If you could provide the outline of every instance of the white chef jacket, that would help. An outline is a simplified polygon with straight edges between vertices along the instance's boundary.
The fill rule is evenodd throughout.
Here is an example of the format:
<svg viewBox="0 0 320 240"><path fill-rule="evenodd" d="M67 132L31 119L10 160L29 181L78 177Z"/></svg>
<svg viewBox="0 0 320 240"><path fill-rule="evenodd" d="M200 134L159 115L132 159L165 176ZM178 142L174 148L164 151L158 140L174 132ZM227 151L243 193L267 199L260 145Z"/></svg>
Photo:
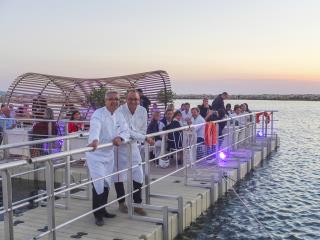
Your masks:
<svg viewBox="0 0 320 240"><path fill-rule="evenodd" d="M90 121L89 139L88 140L89 144L94 140L98 140L100 144L112 143L115 137L119 136L124 140L129 140L129 130L124 118L121 113L117 112L111 113L105 106L96 110L93 114ZM114 163L114 146L106 148L98 149L94 151L90 152L86 152L86 159L87 165L89 169L90 175L93 180L113 173ZM105 184L105 180L109 187L111 183L111 178L109 177L104 179L100 180L93 183L97 194L102 194L104 190Z"/></svg>
<svg viewBox="0 0 320 240"><path fill-rule="evenodd" d="M131 113L126 103L118 108L117 111L121 112L123 115L129 128L130 138L134 140L132 144L132 164L133 166L141 163L142 160L138 143L144 142L146 137L147 125L147 112L145 108L138 105L133 115L132 113ZM129 161L129 157L128 153L129 153L127 144L119 147L115 149L116 153L115 162L115 166L114 171L118 171L127 168L131 167ZM143 175L142 166L133 168L132 172L133 180L140 183L143 183ZM123 172L115 176L114 181L117 182L121 182L125 181L127 176L127 172Z"/></svg>

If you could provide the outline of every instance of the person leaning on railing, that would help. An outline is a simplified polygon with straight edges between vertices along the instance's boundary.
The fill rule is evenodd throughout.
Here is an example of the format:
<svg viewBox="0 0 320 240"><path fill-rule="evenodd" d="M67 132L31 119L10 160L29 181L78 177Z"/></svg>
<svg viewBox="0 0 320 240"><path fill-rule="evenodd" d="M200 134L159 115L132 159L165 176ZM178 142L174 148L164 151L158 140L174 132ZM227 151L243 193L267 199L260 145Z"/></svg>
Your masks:
<svg viewBox="0 0 320 240"><path fill-rule="evenodd" d="M131 146L131 156L129 155L128 146L123 145L119 146L116 150L117 158L115 158L115 172L122 170L127 168L128 164L128 159L131 157L132 161L132 166L136 166L132 170L133 190L139 190L132 194L134 203L141 204L142 202L142 193L141 188L144 180L142 166L141 164L142 160L140 153L140 148L139 144L146 142L151 145L154 145L154 141L151 137L146 137L147 127L147 112L145 108L139 105L140 97L136 90L132 89L127 92L126 100L126 104L120 106L118 110L124 117L129 128L130 138L133 140ZM114 176L115 187L117 194L117 198L123 197L125 195L125 191L123 182L127 179L127 172L124 172ZM125 204L125 199L123 198L118 201L119 205L119 210L124 213L128 212L127 206ZM142 216L147 215L143 208L135 207L134 212Z"/></svg>
<svg viewBox="0 0 320 240"><path fill-rule="evenodd" d="M119 94L114 91L108 91L105 95L105 107L100 108L95 111L92 116L90 122L89 137L88 141L89 143L88 147L93 147L94 151L90 152L86 152L86 160L90 175L93 180L95 179L104 177L113 173L114 167L114 148L112 147L104 148L95 150L99 144L113 143L114 146L120 146L123 141L129 140L129 129L122 114L116 111L119 105ZM95 209L107 204L108 196L112 181L111 177L109 177L93 182L92 195L92 208ZM104 222L103 218L111 218L115 217L115 214L108 213L104 207L94 212L95 220L95 224L98 226L103 226Z"/></svg>

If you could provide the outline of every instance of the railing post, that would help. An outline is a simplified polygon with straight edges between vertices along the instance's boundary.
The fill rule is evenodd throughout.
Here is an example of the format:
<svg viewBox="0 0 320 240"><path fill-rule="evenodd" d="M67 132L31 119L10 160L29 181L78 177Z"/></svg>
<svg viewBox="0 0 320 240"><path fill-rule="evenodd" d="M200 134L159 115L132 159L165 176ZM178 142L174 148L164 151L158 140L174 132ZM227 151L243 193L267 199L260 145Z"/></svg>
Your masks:
<svg viewBox="0 0 320 240"><path fill-rule="evenodd" d="M253 144L257 143L256 142L257 131L256 120L256 114L258 113L254 113L253 118L254 116L253 123L253 131L252 135L253 139L251 140L253 140Z"/></svg>
<svg viewBox="0 0 320 240"><path fill-rule="evenodd" d="M13 240L14 238L13 225L13 219L12 200L12 187L11 176L8 170L9 169L6 169L2 171L2 182L3 202L3 206L5 211L4 214L4 223L5 239L8 240Z"/></svg>
<svg viewBox="0 0 320 240"><path fill-rule="evenodd" d="M253 126L254 122L253 118L253 114L251 112L249 124L248 126L250 127L248 128L249 134L248 138L249 142L250 147L253 143Z"/></svg>
<svg viewBox="0 0 320 240"><path fill-rule="evenodd" d="M150 171L149 150L149 146L148 142L146 142L144 143L145 157L145 186L146 184L145 193L145 200L146 204L150 204Z"/></svg>
<svg viewBox="0 0 320 240"><path fill-rule="evenodd" d="M271 118L270 117L271 125L271 139L273 137L274 131L274 120L273 115L274 117L274 112L272 111L270 112Z"/></svg>
<svg viewBox="0 0 320 240"><path fill-rule="evenodd" d="M228 134L227 139L227 151L229 157L230 155L230 151L232 147L231 145L230 147L230 119L228 119L227 122L227 130Z"/></svg>
<svg viewBox="0 0 320 240"><path fill-rule="evenodd" d="M128 160L127 167L128 165L127 178L127 192L129 193L128 202L127 200L128 214L131 219L133 216L133 204L132 206L133 198L133 188L132 167L132 144L130 141L128 144Z"/></svg>
<svg viewBox="0 0 320 240"><path fill-rule="evenodd" d="M51 121L49 122L48 123L48 136L49 138L52 137L52 128L53 126ZM52 154L53 153L52 148L53 150L53 142L49 142L48 145L48 154Z"/></svg>
<svg viewBox="0 0 320 240"><path fill-rule="evenodd" d="M237 133L235 131L235 122L233 122L232 127L232 142L231 140L232 144L231 142L232 146L232 150L235 150L236 148L236 144L237 140L236 135Z"/></svg>
<svg viewBox="0 0 320 240"><path fill-rule="evenodd" d="M168 206L164 206L162 209L163 217L163 240L169 240L169 230L168 215Z"/></svg>
<svg viewBox="0 0 320 240"><path fill-rule="evenodd" d="M217 143L215 147L215 158L218 159L218 158L217 154L220 149L220 143L219 128L219 123L216 123L216 127L217 139Z"/></svg>
<svg viewBox="0 0 320 240"><path fill-rule="evenodd" d="M65 169L65 182L66 188L68 188L70 187L71 179L70 173L71 171L71 167L70 163L71 157L69 154L66 158ZM65 194L65 209L68 209L69 207L70 195L70 191L67 191ZM65 145L66 147L66 151L70 151L70 139L66 139L65 141L66 141ZM68 127L68 122L65 122L65 135L68 135L69 130Z"/></svg>
<svg viewBox="0 0 320 240"><path fill-rule="evenodd" d="M265 135L266 139L268 137L268 133L267 135L268 131L268 118L266 117L264 118L265 122L264 120Z"/></svg>
<svg viewBox="0 0 320 240"><path fill-rule="evenodd" d="M8 140L6 130L6 122L7 120L5 119L1 119L3 120L2 124L3 134L2 138L3 137L2 141L4 145L7 144L8 144ZM3 151L3 155L4 159L7 159L9 156L9 149L4 149Z"/></svg>
<svg viewBox="0 0 320 240"><path fill-rule="evenodd" d="M48 198L47 201L47 210L48 228L49 232L50 231L48 240L56 240L55 223L55 205L54 186L54 169L53 164L51 160L47 160L46 163L46 189Z"/></svg>
<svg viewBox="0 0 320 240"><path fill-rule="evenodd" d="M188 153L189 153L188 158L186 156L184 160L183 158L183 165L184 171L183 169L184 179L184 185L187 185L188 180L188 176L187 165L188 165L187 160L189 157L190 166L192 165L192 161L193 155L192 151L193 151L191 142L192 138L192 133L186 132L185 136L187 137L187 141L186 142L188 146L189 144L189 148Z"/></svg>
<svg viewBox="0 0 320 240"><path fill-rule="evenodd" d="M177 200L178 200L178 232L180 235L183 231L183 197L181 196L179 196Z"/></svg>
<svg viewBox="0 0 320 240"><path fill-rule="evenodd" d="M213 206L215 202L215 189L214 185L215 187L215 181L216 183L214 176L211 177L210 194L210 202L211 206Z"/></svg>

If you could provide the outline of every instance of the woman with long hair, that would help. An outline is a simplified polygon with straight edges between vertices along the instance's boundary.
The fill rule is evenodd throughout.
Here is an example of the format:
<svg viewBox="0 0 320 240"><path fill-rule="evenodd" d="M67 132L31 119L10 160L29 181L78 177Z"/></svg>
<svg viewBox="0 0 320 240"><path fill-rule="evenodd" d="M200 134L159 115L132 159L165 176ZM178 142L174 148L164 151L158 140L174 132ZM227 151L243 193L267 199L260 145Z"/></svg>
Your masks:
<svg viewBox="0 0 320 240"><path fill-rule="evenodd" d="M76 132L80 130L83 130L84 128L84 123L82 122L69 122L68 125L68 133ZM77 110L76 110L71 113L71 115L70 120L73 121L80 121L81 119L81 115L79 111Z"/></svg>

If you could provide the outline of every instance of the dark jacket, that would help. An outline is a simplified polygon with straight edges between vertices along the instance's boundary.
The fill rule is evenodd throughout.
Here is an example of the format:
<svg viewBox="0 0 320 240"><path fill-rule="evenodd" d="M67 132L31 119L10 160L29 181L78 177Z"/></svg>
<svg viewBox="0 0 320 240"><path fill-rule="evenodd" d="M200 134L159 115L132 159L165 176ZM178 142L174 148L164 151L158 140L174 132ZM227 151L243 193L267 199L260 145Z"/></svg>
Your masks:
<svg viewBox="0 0 320 240"><path fill-rule="evenodd" d="M149 98L143 95L142 97L141 95L140 101L140 105L144 107L147 111L149 114L149 107L151 103L152 102L148 99Z"/></svg>
<svg viewBox="0 0 320 240"><path fill-rule="evenodd" d="M168 136L168 151L170 151L170 149L178 149L182 148L182 131L175 131L177 132L169 133ZM168 130L178 128L182 127L181 126L181 125L177 120L173 120L168 126L164 127L163 131L164 130Z"/></svg>
<svg viewBox="0 0 320 240"><path fill-rule="evenodd" d="M200 111L200 115L204 118L206 117L209 110L212 110L212 108L209 104L209 108L207 108L202 105L198 105L198 107Z"/></svg>
<svg viewBox="0 0 320 240"><path fill-rule="evenodd" d="M164 125L165 127L168 126L168 123L166 118L164 116L164 118L160 120Z"/></svg>
<svg viewBox="0 0 320 240"><path fill-rule="evenodd" d="M225 111L224 100L222 97L222 94L219 94L214 100L212 104L212 110L217 111L220 109L224 109Z"/></svg>
<svg viewBox="0 0 320 240"><path fill-rule="evenodd" d="M159 132L159 125L158 121L154 120L152 120L149 124L147 130L147 134L155 133ZM155 141L160 140L161 140L161 136L156 136L155 139Z"/></svg>

